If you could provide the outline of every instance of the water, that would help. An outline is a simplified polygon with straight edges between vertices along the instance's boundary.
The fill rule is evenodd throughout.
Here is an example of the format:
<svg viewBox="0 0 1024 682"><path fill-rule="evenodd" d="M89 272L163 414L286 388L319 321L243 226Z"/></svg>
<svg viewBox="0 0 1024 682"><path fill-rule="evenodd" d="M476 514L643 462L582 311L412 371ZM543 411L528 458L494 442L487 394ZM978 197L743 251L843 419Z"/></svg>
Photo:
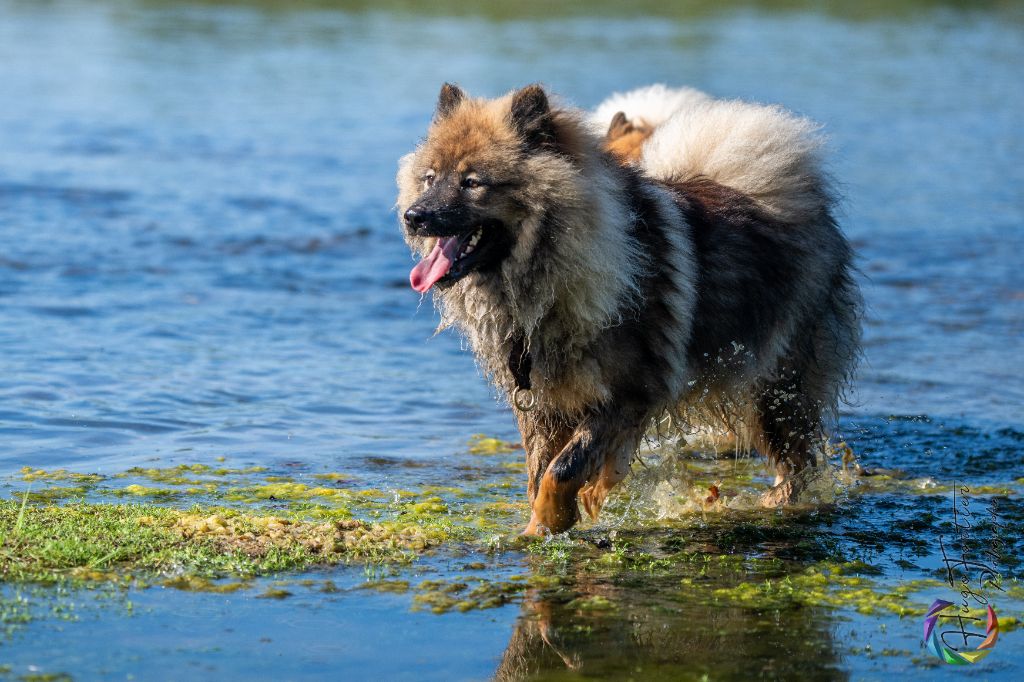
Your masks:
<svg viewBox="0 0 1024 682"><path fill-rule="evenodd" d="M868 307L864 363L840 428L869 466L910 469L916 477L1005 481L1021 475L1019 435L1024 423L1024 106L1024 15L1014 3L872 2L853 10L807 3L646 6L524 4L516 9L445 3L424 10L402 3L0 2L0 473L11 478L23 465L111 473L133 466L228 459L235 463L359 473L369 486L451 478L450 461L473 432L515 438L513 417L498 404L453 334L432 336L437 316L406 285L411 260L399 235L393 207L395 162L425 131L441 81L456 81L474 94L495 95L536 80L585 108L613 92L656 81L695 86L716 95L778 102L824 123L833 143L833 171L845 190L843 225L856 247ZM411 616L389 595L358 618L326 603L303 621L348 628L371 649L379 623L389 618L446 633L445 668L432 668L436 677L479 679L495 668L518 612L513 606L477 615ZM133 669L90 647L82 625L71 627L47 665L85 679ZM161 660L166 666L213 665L219 678L246 676L242 663L178 643ZM296 639L278 654L283 676L302 677L302 639L324 637L323 629L301 633L282 625ZM431 658L419 644L375 670L372 656L359 673L397 674ZM841 657L820 675L877 674L893 661ZM0 660L38 661L41 640L28 636L0 646ZM159 621L106 618L104 627L144 630ZM144 592L166 619L176 619L177 604ZM262 601L243 603L252 618L277 618ZM599 641L618 641L624 619ZM893 422L888 416L927 415L925 420ZM647 649L636 658L656 665ZM557 659L541 667L557 675Z"/></svg>

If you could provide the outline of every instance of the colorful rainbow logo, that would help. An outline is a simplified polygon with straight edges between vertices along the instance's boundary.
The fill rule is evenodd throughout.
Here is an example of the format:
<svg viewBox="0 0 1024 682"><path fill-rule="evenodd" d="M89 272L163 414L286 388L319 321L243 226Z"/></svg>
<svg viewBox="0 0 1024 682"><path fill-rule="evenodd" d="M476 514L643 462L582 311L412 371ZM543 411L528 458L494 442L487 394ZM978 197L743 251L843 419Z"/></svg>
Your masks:
<svg viewBox="0 0 1024 682"><path fill-rule="evenodd" d="M974 651L957 651L945 645L942 641L936 626L940 613L953 605L953 602L938 599L933 602L926 615L924 623L924 641L926 646L935 656L949 664L958 665L973 664L988 655L994 647L998 638L999 630L997 617L991 605L987 606L987 621L986 638Z"/></svg>

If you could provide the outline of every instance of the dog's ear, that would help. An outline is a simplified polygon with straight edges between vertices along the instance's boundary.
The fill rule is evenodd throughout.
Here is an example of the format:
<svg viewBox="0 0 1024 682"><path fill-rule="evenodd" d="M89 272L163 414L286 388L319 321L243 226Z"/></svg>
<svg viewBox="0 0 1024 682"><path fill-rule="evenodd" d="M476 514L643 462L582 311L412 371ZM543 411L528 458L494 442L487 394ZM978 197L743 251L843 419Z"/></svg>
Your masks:
<svg viewBox="0 0 1024 682"><path fill-rule="evenodd" d="M555 127L552 120L551 111L547 96L540 85L534 84L517 91L513 94L509 115L509 119L513 127L530 147L554 147L556 143Z"/></svg>
<svg viewBox="0 0 1024 682"><path fill-rule="evenodd" d="M633 129L624 112L620 111L614 115L607 132L606 137L610 140L614 140L632 131Z"/></svg>
<svg viewBox="0 0 1024 682"><path fill-rule="evenodd" d="M445 82L440 91L434 118L437 121L447 117L465 98L465 94L463 90L456 85Z"/></svg>

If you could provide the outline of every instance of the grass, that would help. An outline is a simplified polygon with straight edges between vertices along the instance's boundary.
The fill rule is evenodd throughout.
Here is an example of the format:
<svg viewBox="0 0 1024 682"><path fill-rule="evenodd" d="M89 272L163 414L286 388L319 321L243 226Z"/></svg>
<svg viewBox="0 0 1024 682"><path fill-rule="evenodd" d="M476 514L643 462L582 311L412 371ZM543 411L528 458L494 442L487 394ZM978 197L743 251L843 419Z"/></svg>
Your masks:
<svg viewBox="0 0 1024 682"><path fill-rule="evenodd" d="M14 535L19 536L23 527L25 512L27 506L29 490L26 490L23 496L22 502L14 528Z"/></svg>
<svg viewBox="0 0 1024 682"><path fill-rule="evenodd" d="M57 582L65 580L120 580L126 578L150 579L173 574L186 574L205 578L246 577L347 562L405 562L443 540L442 533L409 523L345 520L318 522L242 512L237 510L195 507L187 511L147 504L77 503L29 507L26 500L0 500L0 574L5 582Z"/></svg>

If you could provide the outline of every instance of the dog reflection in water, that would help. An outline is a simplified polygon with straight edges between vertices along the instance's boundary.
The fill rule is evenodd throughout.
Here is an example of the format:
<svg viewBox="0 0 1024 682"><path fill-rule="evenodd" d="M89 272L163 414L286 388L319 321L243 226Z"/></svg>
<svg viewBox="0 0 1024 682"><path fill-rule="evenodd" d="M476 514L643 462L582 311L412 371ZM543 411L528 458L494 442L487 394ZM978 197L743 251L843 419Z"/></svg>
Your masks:
<svg viewBox="0 0 1024 682"><path fill-rule="evenodd" d="M558 678L569 671L597 679L696 679L705 673L712 679L842 679L832 631L838 625L827 610L803 608L768 619L763 611L726 606L713 608L672 597L679 584L645 585L642 590L594 580L576 584L577 597L573 600L544 598L538 590L528 594L494 678L500 681Z"/></svg>

